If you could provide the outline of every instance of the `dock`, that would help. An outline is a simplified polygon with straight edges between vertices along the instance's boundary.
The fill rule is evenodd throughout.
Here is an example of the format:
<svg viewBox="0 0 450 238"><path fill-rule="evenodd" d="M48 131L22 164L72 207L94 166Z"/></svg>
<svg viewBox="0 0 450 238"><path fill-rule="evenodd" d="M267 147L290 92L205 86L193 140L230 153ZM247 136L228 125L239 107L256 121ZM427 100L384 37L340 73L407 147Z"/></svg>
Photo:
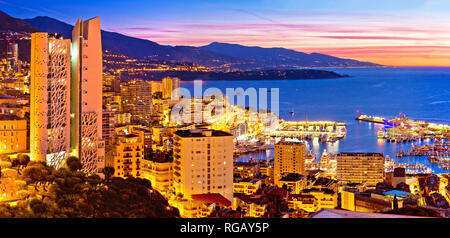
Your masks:
<svg viewBox="0 0 450 238"><path fill-rule="evenodd" d="M344 138L346 135L346 122L318 121L283 121L278 127L277 129L272 131L265 134L267 136L279 138L296 138L302 140L312 140L316 138L320 141L324 143L328 142L333 143L340 139Z"/></svg>

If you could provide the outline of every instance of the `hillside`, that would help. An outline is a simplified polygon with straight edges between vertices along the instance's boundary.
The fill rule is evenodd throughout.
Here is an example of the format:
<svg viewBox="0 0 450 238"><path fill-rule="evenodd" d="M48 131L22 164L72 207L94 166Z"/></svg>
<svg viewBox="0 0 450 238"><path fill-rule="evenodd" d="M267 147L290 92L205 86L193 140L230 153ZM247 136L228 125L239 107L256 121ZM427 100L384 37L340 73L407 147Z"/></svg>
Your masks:
<svg viewBox="0 0 450 238"><path fill-rule="evenodd" d="M9 15L1 11L0 12L0 31L4 31L23 32L34 32L39 31L34 27L32 26L23 20L9 16Z"/></svg>
<svg viewBox="0 0 450 238"><path fill-rule="evenodd" d="M339 58L328 55L316 53L307 54L305 53L283 48L265 48L254 46L250 47L237 44L231 44L215 42L208 45L200 47L202 49L221 54L226 54L233 57L238 57L247 61L255 62L255 64L263 66L264 65L275 65L279 68L313 67L368 67L379 66L379 65L367 62L361 62L356 60Z"/></svg>

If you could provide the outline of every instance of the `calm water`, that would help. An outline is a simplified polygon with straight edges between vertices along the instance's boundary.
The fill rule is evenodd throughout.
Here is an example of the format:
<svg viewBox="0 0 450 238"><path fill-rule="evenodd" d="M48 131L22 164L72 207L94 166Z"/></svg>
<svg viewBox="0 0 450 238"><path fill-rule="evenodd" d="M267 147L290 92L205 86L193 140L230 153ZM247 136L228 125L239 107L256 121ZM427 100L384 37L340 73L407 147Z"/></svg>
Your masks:
<svg viewBox="0 0 450 238"><path fill-rule="evenodd" d="M402 111L409 118L444 124L450 124L450 67L402 67L398 68L352 69L330 69L336 72L353 76L349 78L309 80L275 80L253 81L224 81L204 82L203 88L216 87L225 92L225 88L240 87L246 89L250 87L261 88L279 88L280 92L279 104L281 117L286 120L320 120L343 121L347 123L347 137L333 144L310 143L311 150L319 156L325 148L330 152L380 152L393 158L398 149L407 150L411 145L407 143L401 144L381 142L377 140L376 134L380 126L372 123L359 122L355 120L357 110L368 115L381 116L387 118L394 118ZM273 157L273 152L241 157L246 160L250 157L262 158ZM183 83L181 86L192 90L192 83ZM429 165L428 161L424 158L415 160ZM436 166L431 167L437 172L442 172ZM292 117L289 113L293 108L295 112Z"/></svg>

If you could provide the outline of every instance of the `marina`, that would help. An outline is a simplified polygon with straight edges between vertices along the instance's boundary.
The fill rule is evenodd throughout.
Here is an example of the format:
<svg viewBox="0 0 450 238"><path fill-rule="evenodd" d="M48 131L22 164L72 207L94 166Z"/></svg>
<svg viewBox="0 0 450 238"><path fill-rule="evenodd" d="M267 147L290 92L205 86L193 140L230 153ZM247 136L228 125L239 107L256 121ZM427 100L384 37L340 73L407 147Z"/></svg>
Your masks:
<svg viewBox="0 0 450 238"><path fill-rule="evenodd" d="M383 128L379 129L377 133L377 138L384 139L388 142L402 143L409 142L413 142L418 140L431 139L435 140L438 139L450 138L450 126L446 125L408 119L403 113L399 113L398 117L391 119L384 119L376 117L369 117L365 116L362 118L370 118L372 119L357 119L362 116L360 114L356 120L378 123L383 124Z"/></svg>
<svg viewBox="0 0 450 238"><path fill-rule="evenodd" d="M332 143L320 140L318 136L307 137L308 146L318 161L325 149L330 155L342 152L378 152L397 160L397 164L404 163L421 163L438 173L446 173L450 172L437 164L431 164L426 156L402 157L396 158L397 152L402 150L406 152L414 146L433 145L432 134L421 137L410 137L411 141L405 136L402 142L388 141L384 138L386 133L384 124L373 121L355 120L355 111L359 110L366 113L368 117L395 118L402 112L409 117L417 121L427 122L433 125L441 125L450 124L450 114L449 107L443 107L444 103L450 101L450 96L448 76L450 72L450 68L439 68L419 67L397 68L390 68L376 69L358 68L346 69L338 68L333 70L339 73L353 76L342 81L336 80L263 80L258 82L258 88L279 88L280 92L279 100L280 106L279 115L283 120L307 122L320 121L341 122L345 123L345 136ZM244 161L252 158L263 159L273 159L273 150L268 148L267 152L263 151L238 155L237 160ZM229 86L229 82L224 80L204 82L204 87L215 87L225 92ZM254 87L254 81L237 81L243 88ZM184 86L193 91L193 84L187 83ZM294 136L301 133L292 133L294 138L301 140L303 136ZM405 85L410 85L409 89L405 90ZM442 137L450 138L448 133ZM410 83L413 76L415 83ZM413 90L415 97L410 97ZM286 135L279 135L286 138L290 137ZM397 127L393 132L397 135ZM267 137L273 139L277 137Z"/></svg>
<svg viewBox="0 0 450 238"><path fill-rule="evenodd" d="M328 142L333 143L345 137L346 135L346 122L316 121L283 121L276 130L266 133L265 136L280 138L294 138L305 141L309 141L313 140L317 138L321 143L326 143Z"/></svg>

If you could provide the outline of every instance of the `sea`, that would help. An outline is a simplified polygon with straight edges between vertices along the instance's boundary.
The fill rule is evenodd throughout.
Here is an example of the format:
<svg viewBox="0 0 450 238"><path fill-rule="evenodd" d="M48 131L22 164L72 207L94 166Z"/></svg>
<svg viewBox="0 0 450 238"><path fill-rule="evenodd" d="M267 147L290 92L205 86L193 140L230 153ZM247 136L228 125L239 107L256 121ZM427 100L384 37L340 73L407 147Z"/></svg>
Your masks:
<svg viewBox="0 0 450 238"><path fill-rule="evenodd" d="M288 80L204 81L202 85L203 90L214 87L225 93L227 88L256 88L279 89L279 114L282 119L290 121L308 120L313 121L321 120L346 122L347 128L347 134L345 138L334 143L321 144L310 140L309 147L318 160L325 149L330 153L349 152L379 152L394 158L397 151L402 150L406 151L414 144L427 144L433 142L429 140L409 143L390 143L377 139L377 131L383 126L378 124L356 121L357 111L371 116L378 116L391 119L398 116L400 112L412 119L442 124L450 125L450 67L384 67L382 68L332 68L326 69L341 74L345 74L351 76L346 78L299 80ZM435 165L431 165L426 157L406 157L396 160L400 163L422 163L432 168L436 174L450 172L439 168ZM245 161L251 158L260 159L273 158L273 149L266 152L244 155L237 160ZM184 82L180 86L193 91L193 82Z"/></svg>

